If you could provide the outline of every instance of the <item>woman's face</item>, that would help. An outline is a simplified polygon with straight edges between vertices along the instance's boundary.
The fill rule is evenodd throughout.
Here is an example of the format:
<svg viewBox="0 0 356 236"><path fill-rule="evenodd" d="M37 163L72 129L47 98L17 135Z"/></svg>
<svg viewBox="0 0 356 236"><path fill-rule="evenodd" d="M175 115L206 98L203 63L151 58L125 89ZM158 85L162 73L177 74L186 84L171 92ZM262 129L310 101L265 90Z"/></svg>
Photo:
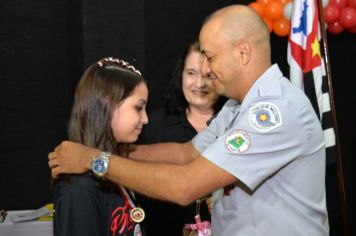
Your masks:
<svg viewBox="0 0 356 236"><path fill-rule="evenodd" d="M201 72L201 68L203 57L201 53L196 51L192 51L186 58L182 76L182 86L184 95L189 104L190 107L195 107L201 109L211 109L218 98L218 94L215 91L213 87L209 78L203 77Z"/></svg>
<svg viewBox="0 0 356 236"><path fill-rule="evenodd" d="M112 131L115 139L118 143L131 143L136 141L143 128L143 125L148 123L148 118L145 110L148 98L148 90L146 85L144 82L140 82L133 91L133 93L119 104L118 104L113 113L111 124Z"/></svg>

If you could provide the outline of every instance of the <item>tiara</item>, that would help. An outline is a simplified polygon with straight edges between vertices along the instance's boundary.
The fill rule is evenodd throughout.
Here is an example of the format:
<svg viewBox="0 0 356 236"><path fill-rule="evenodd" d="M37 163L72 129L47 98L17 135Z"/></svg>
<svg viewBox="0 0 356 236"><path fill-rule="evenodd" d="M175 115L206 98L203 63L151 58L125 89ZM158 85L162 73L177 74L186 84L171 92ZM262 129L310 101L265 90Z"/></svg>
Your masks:
<svg viewBox="0 0 356 236"><path fill-rule="evenodd" d="M140 76L141 76L141 72L138 70L132 65L131 65L127 62L126 61L111 57L107 57L98 61L97 63L99 66L100 67L112 65L118 65L123 67L132 71Z"/></svg>

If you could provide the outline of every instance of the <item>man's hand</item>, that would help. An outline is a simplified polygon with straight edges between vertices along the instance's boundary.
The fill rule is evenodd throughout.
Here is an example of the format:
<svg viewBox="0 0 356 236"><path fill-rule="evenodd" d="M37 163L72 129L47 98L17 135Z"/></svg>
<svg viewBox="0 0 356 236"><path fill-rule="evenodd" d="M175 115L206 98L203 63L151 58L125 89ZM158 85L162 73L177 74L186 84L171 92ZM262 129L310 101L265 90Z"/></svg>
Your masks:
<svg viewBox="0 0 356 236"><path fill-rule="evenodd" d="M81 144L67 141L63 141L60 145L56 147L54 151L48 154L48 160L49 158L48 164L51 170L52 177L55 178L60 174L68 173L77 174L83 173L89 171L91 168L91 164L92 160L95 156L99 155L100 151L96 149L85 146Z"/></svg>

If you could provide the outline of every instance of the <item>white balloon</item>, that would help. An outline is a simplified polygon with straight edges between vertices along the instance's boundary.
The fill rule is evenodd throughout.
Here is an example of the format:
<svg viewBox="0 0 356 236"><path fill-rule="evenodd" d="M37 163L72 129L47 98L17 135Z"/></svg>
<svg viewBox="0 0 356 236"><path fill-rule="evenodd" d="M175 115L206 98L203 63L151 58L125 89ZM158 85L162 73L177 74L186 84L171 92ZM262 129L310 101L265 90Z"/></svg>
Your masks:
<svg viewBox="0 0 356 236"><path fill-rule="evenodd" d="M290 3L287 3L284 7L283 13L285 18L288 20L290 20L291 16L292 4L292 2L288 2Z"/></svg>
<svg viewBox="0 0 356 236"><path fill-rule="evenodd" d="M322 0L322 6L324 7L328 5L329 1L330 0Z"/></svg>

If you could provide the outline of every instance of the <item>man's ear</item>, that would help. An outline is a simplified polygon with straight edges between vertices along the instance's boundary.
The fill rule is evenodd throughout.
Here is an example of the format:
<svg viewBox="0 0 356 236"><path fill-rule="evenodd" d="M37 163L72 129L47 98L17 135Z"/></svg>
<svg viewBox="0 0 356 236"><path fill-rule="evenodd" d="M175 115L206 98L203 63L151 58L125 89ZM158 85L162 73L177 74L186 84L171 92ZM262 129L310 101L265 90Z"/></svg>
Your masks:
<svg viewBox="0 0 356 236"><path fill-rule="evenodd" d="M249 63L251 58L251 46L249 42L247 42L243 41L238 43L235 48L235 53L238 55L236 55L239 60L241 65L245 65Z"/></svg>

